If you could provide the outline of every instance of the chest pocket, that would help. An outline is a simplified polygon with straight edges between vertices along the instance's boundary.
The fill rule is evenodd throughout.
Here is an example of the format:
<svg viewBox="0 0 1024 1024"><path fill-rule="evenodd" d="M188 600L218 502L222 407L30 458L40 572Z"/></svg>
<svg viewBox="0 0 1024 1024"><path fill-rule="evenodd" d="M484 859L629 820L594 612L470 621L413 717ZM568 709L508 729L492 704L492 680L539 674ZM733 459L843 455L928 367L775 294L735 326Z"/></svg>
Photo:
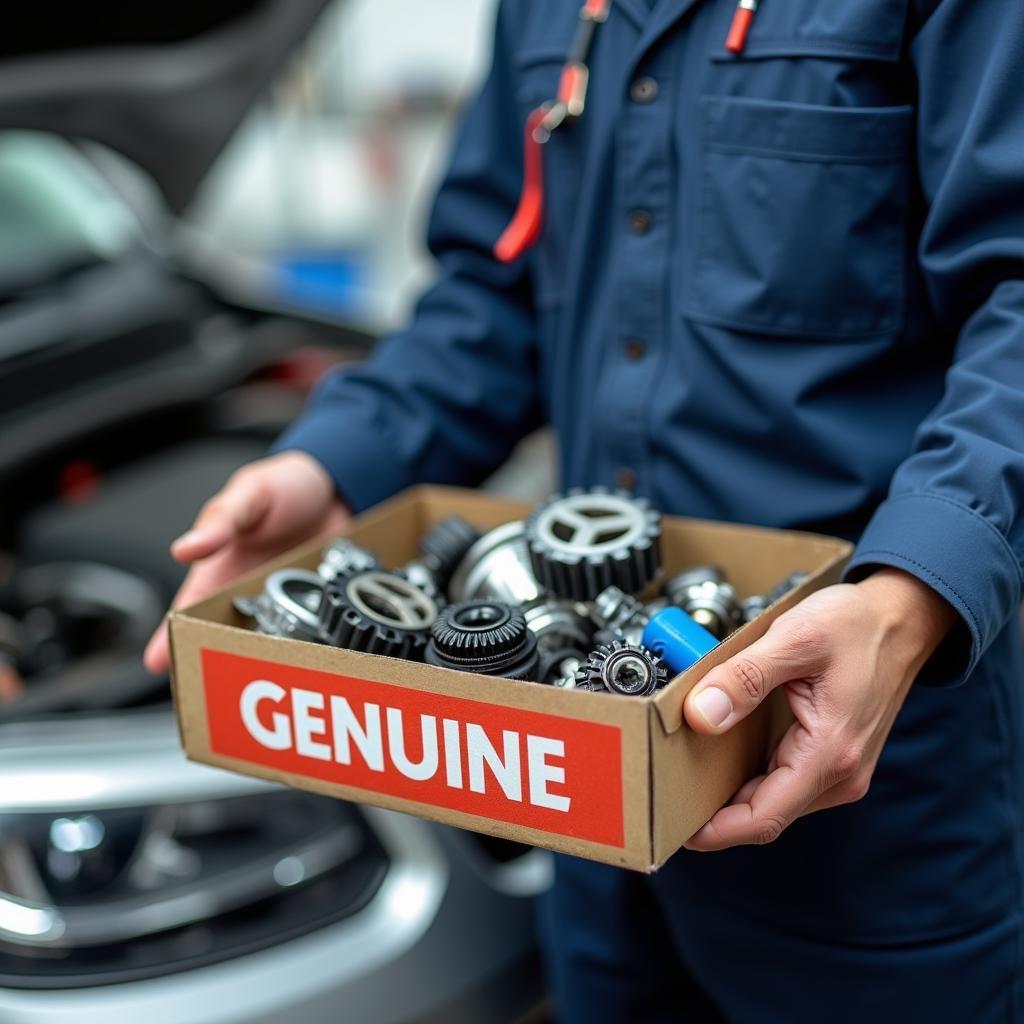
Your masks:
<svg viewBox="0 0 1024 1024"><path fill-rule="evenodd" d="M911 107L849 108L723 96L705 96L700 100L701 170L696 236L684 288L683 311L689 318L763 334L839 337L879 334L897 329L902 321L906 254L907 160L912 119Z"/></svg>
<svg viewBox="0 0 1024 1024"><path fill-rule="evenodd" d="M565 125L553 133L542 149L544 188L544 215L540 239L531 252L534 271L534 291L536 302L541 309L553 308L562 302L564 288L565 268L570 246L570 235L576 212L576 184L579 172L578 131L580 124ZM516 97L521 125L533 109L555 96L567 49L551 47L518 55L515 59L518 78Z"/></svg>

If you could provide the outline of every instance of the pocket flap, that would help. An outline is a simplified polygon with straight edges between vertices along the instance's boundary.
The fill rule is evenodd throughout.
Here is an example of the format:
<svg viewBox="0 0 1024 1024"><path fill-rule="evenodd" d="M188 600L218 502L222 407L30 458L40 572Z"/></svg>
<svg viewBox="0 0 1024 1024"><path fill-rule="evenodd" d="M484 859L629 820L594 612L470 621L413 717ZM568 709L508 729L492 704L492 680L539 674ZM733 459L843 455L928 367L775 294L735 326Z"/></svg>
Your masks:
<svg viewBox="0 0 1024 1024"><path fill-rule="evenodd" d="M909 149L913 108L909 106L874 108L844 108L721 96L706 96L701 98L703 139L708 148L765 155L777 154L789 159L829 162L889 162L904 159Z"/></svg>

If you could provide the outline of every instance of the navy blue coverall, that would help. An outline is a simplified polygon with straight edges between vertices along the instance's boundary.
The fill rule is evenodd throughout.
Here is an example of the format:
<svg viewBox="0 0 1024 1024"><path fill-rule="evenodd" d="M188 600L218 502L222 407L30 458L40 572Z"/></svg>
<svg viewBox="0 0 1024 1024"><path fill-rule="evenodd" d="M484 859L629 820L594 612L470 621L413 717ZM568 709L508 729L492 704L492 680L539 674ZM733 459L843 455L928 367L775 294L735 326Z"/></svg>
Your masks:
<svg viewBox="0 0 1024 1024"><path fill-rule="evenodd" d="M799 819L773 846L680 854L652 879L564 858L544 913L552 985L565 1022L701 1020L699 990L725 1019L738 1022L981 1021L1021 1020L1023 756L1022 651L1017 622L1024 548L1024 8L1023 0L763 0L744 54L724 52L734 0L618 0L596 38L587 113L544 148L547 213L539 246L512 265L498 264L490 250L514 210L522 178L522 125L532 107L551 97L577 21L579 0L506 0L499 13L492 73L466 115L428 232L440 273L406 330L383 343L368 364L330 376L278 447L305 450L322 462L357 511L416 481L473 484L498 465L522 436L546 420L556 428L565 485L630 485L666 512L828 532L860 538L849 579L890 564L920 577L954 605L960 620L909 696L863 802Z"/></svg>

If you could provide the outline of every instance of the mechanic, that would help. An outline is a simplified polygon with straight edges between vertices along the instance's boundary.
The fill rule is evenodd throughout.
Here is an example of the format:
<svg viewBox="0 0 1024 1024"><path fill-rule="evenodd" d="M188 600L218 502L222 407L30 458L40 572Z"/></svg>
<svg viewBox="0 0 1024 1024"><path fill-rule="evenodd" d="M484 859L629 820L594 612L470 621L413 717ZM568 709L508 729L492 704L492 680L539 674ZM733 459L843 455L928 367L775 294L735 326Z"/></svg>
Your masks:
<svg viewBox="0 0 1024 1024"><path fill-rule="evenodd" d="M752 780L652 878L562 857L542 917L550 980L562 1021L896 1021L977 1022L1022 1020L1023 661L1018 621L1024 540L1024 4L1002 0L764 0L735 7L735 0L617 0L602 24L604 4L587 0L589 88L582 63L561 74L582 20L575 0L506 0L499 12L492 72L464 121L428 232L441 271L406 330L384 342L365 365L330 374L272 456L238 472L172 550L193 567L178 601L192 601L280 551L415 482L478 483L527 432L548 421L557 430L563 484L630 487L666 512L859 537L846 578L780 617L761 641L706 676L686 700L685 717L696 731L721 734L781 685L797 718L761 777ZM156 636L147 656L153 670L166 666L166 640Z"/></svg>

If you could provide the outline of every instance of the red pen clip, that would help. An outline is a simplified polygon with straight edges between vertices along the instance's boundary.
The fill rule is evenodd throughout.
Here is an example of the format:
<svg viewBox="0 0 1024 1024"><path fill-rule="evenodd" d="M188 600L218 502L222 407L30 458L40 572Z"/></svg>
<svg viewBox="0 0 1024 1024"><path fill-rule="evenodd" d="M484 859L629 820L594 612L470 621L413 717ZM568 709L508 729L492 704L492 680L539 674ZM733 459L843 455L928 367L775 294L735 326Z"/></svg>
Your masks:
<svg viewBox="0 0 1024 1024"><path fill-rule="evenodd" d="M758 0L738 0L736 8L725 44L725 49L734 54L739 54L743 52L758 6Z"/></svg>

